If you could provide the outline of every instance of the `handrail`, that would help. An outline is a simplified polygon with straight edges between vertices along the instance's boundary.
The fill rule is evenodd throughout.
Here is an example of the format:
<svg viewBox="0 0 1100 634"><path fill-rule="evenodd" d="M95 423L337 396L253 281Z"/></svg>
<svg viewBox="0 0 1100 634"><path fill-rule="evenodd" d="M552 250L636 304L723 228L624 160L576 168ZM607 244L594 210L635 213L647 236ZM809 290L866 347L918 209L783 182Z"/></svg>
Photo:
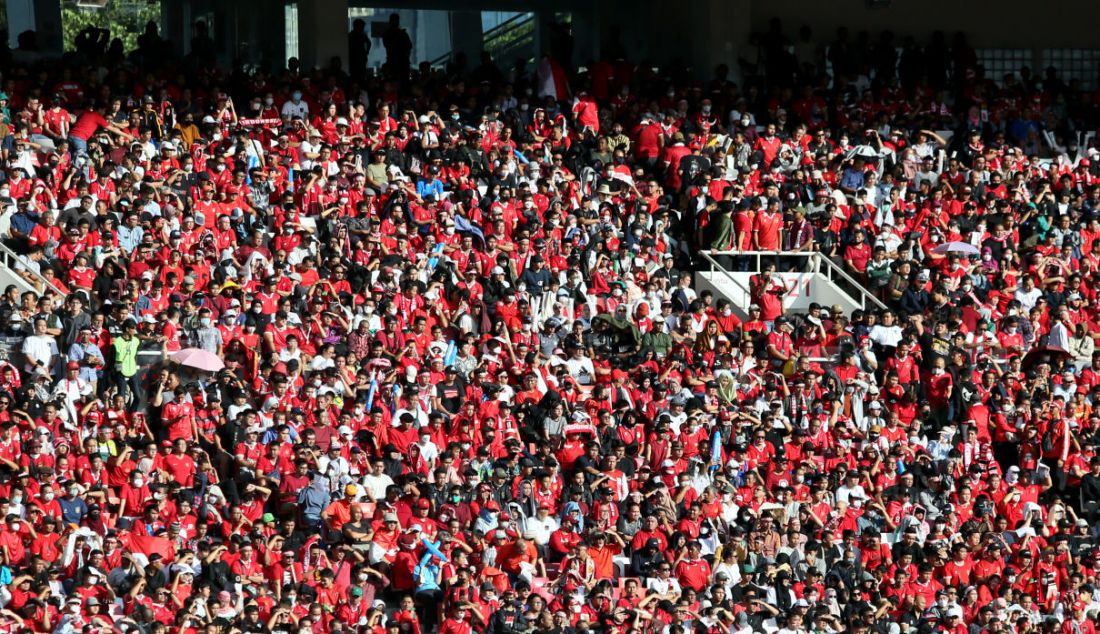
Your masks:
<svg viewBox="0 0 1100 634"><path fill-rule="evenodd" d="M713 265L725 272L725 268L713 261L712 256L756 256L759 264L759 256L793 257L807 258L814 266L814 272L818 272L823 262L830 272L835 272L858 291L861 296L861 302L865 308L868 299L880 309L888 309L888 306L840 267L829 259L817 252L767 251L730 251L702 250L697 252Z"/></svg>
<svg viewBox="0 0 1100 634"><path fill-rule="evenodd" d="M35 288L20 275L20 271L16 269L15 263L23 264L22 257L1 241L0 242L0 259L8 269L12 272L13 276L24 282L28 290L40 295L47 289L57 290L46 278L39 273L29 268L24 267L23 270L42 285L42 290Z"/></svg>
<svg viewBox="0 0 1100 634"><path fill-rule="evenodd" d="M751 293L751 290L739 282L732 274L719 264L706 252L701 251L699 252L711 265L712 271L716 270L721 272L729 281L742 290L747 293Z"/></svg>
<svg viewBox="0 0 1100 634"><path fill-rule="evenodd" d="M533 12L521 12L498 24L482 34L482 48L485 49L488 42L516 29L525 26L536 18ZM437 57L429 62L432 67L440 66L451 59L454 54L453 49Z"/></svg>
<svg viewBox="0 0 1100 634"><path fill-rule="evenodd" d="M817 256L816 263L825 263L830 270L836 272L846 281L858 290L862 294L865 299L869 299L880 309L886 310L888 306L872 293L863 287L861 283L856 280L834 262L818 253L814 253Z"/></svg>

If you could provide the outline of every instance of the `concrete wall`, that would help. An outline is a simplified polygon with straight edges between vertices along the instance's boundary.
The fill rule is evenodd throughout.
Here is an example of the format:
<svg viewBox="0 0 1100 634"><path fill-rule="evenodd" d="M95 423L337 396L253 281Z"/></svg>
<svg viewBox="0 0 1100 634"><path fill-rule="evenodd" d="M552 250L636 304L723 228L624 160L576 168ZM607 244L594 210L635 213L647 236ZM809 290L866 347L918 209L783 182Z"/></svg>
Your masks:
<svg viewBox="0 0 1100 634"><path fill-rule="evenodd" d="M804 23L810 25L818 38L832 39L838 26L846 26L853 35L860 30L877 31L889 29L899 36L914 35L921 43L936 29L949 35L960 29L968 33L971 45L978 48L1012 47L1017 48L1050 47L1073 48L1100 48L1100 39L1096 34L1096 23L1100 16L1100 1L1062 0L1043 8L1024 0L1001 0L994 2L971 0L893 0L885 7L870 7L867 0L768 0L754 0L751 12L753 29L764 31L771 17L781 17L788 36L793 36Z"/></svg>

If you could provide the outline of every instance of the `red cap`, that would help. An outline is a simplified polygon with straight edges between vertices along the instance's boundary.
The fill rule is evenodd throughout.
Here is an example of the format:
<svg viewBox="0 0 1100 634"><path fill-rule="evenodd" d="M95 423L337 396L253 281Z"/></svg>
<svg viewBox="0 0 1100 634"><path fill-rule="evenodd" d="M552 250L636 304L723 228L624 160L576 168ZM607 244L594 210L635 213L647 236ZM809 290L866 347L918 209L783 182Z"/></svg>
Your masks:
<svg viewBox="0 0 1100 634"><path fill-rule="evenodd" d="M78 370L80 369L80 365L79 363L74 361L69 361L66 366L68 370Z"/></svg>
<svg viewBox="0 0 1100 634"><path fill-rule="evenodd" d="M425 498L420 498L417 503L417 507L423 509L430 509L431 505L430 501Z"/></svg>
<svg viewBox="0 0 1100 634"><path fill-rule="evenodd" d="M494 500L490 500L490 501L486 503L485 507L486 509L499 511L500 507L498 503Z"/></svg>

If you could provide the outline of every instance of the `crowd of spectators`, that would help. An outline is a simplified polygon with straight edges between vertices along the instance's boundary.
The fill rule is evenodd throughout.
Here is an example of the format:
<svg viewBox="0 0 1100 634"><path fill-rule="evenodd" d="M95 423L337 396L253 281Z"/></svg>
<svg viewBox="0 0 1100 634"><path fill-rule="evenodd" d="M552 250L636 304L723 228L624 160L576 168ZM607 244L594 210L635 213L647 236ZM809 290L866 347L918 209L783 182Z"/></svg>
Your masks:
<svg viewBox="0 0 1100 634"><path fill-rule="evenodd" d="M391 58L383 71L194 69L184 73L85 45L74 55L5 69L0 97L0 230L20 278L0 295L0 521L0 632L495 634L1093 633L1100 608L1099 304L1100 198L1096 141L1100 94L1060 80L1057 69L988 78L964 40L894 43L840 34L826 49L784 39L779 23L754 38L756 57L701 81L612 55L580 66L543 56L533 69L415 67ZM796 315L783 306L798 256L765 256L761 271L744 251L815 252L843 267L884 307L853 311L815 304ZM703 250L751 276L752 305L740 307L693 286ZM395 20L386 41L409 56Z"/></svg>

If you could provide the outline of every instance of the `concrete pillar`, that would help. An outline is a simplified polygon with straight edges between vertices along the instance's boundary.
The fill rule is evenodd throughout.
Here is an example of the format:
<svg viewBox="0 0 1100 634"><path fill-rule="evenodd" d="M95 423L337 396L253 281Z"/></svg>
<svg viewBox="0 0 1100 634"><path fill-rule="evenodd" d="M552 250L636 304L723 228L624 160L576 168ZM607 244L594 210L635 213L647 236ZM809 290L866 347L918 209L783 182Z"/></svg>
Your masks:
<svg viewBox="0 0 1100 634"><path fill-rule="evenodd" d="M339 57L346 70L348 57L347 40L349 29L347 0L301 0L298 5L299 41L299 56L304 70L316 67L327 67L332 57Z"/></svg>
<svg viewBox="0 0 1100 634"><path fill-rule="evenodd" d="M601 55L599 44L603 26L600 13L595 6L597 3L577 7L573 12L572 26L574 41L574 64L583 65L591 61L596 61L600 59Z"/></svg>
<svg viewBox="0 0 1100 634"><path fill-rule="evenodd" d="M752 0L725 0L724 2L692 3L698 15L694 16L693 31L699 33L699 37L693 38L692 57L689 61L692 65L693 76L702 79L710 79L713 75L713 70L718 64L726 63L734 74L738 70L737 60L739 52L747 44L751 29L751 16Z"/></svg>
<svg viewBox="0 0 1100 634"><path fill-rule="evenodd" d="M265 9L258 16L258 22L256 26L256 41L254 47L259 57L253 61L258 63L263 61L267 64L264 68L269 71L285 68L286 54L286 24L285 3L281 0L266 0L264 5Z"/></svg>
<svg viewBox="0 0 1100 634"><path fill-rule="evenodd" d="M483 35L481 13L477 11L464 10L452 12L451 17L450 28L452 49L456 52L463 52L466 56L469 67L476 67L483 45Z"/></svg>
<svg viewBox="0 0 1100 634"><path fill-rule="evenodd" d="M191 10L191 3L180 0L161 0L162 9L161 30L162 37L171 42L173 53L182 58L187 52L191 34L190 22Z"/></svg>
<svg viewBox="0 0 1100 634"><path fill-rule="evenodd" d="M30 30L36 32L39 51L44 54L61 54L63 47L63 36L60 0L6 0L6 5L10 47L14 49L18 46L18 34Z"/></svg>

